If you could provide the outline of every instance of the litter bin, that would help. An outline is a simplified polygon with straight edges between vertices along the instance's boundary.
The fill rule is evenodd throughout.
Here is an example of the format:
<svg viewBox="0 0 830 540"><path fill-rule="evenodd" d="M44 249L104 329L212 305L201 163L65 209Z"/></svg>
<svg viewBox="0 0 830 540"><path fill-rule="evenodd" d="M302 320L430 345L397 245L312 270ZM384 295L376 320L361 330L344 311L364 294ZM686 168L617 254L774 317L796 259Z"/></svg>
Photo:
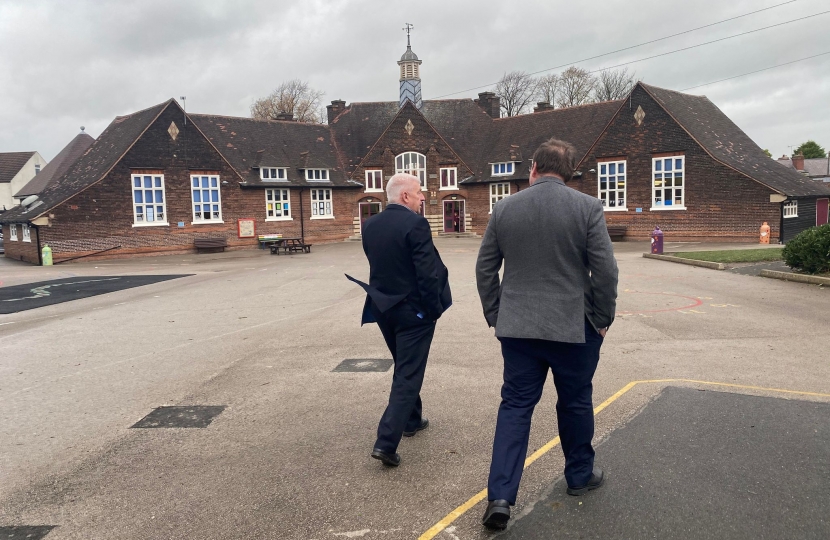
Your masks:
<svg viewBox="0 0 830 540"><path fill-rule="evenodd" d="M663 254L663 239L664 235L658 225L651 235L651 254Z"/></svg>

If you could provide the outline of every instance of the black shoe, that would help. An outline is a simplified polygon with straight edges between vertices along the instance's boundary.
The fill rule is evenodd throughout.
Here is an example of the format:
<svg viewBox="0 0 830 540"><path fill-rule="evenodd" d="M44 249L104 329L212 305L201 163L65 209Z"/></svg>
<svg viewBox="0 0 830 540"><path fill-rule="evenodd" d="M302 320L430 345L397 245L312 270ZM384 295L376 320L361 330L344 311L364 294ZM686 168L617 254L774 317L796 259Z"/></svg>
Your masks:
<svg viewBox="0 0 830 540"><path fill-rule="evenodd" d="M604 473L600 468L594 467L591 477L586 485L579 487L567 487L567 494L574 496L579 496L598 488L603 484L604 478Z"/></svg>
<svg viewBox="0 0 830 540"><path fill-rule="evenodd" d="M482 524L489 529L504 530L510 517L510 503L506 500L497 500L493 501L489 501L488 505L482 520Z"/></svg>
<svg viewBox="0 0 830 540"><path fill-rule="evenodd" d="M403 434L404 437L413 437L416 433L425 429L429 426L429 422L427 418L423 418L419 426L415 430L411 431L404 431Z"/></svg>
<svg viewBox="0 0 830 540"><path fill-rule="evenodd" d="M388 453L381 450L377 448L374 448L370 455L372 458L380 460L384 465L392 467L396 467L400 464L401 458L398 453Z"/></svg>

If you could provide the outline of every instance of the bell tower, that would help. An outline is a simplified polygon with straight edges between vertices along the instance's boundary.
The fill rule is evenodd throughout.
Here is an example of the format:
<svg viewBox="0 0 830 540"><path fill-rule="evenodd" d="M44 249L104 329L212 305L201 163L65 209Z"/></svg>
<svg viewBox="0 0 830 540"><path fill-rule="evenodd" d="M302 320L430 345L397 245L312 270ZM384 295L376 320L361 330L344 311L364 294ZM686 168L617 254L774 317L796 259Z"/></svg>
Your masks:
<svg viewBox="0 0 830 540"><path fill-rule="evenodd" d="M415 26L407 22L404 29L407 33L407 49L398 63L400 67L400 92L399 107L403 107L407 100L411 101L419 110L422 106L421 81L419 71L419 67L422 62L412 51L410 41L410 32Z"/></svg>

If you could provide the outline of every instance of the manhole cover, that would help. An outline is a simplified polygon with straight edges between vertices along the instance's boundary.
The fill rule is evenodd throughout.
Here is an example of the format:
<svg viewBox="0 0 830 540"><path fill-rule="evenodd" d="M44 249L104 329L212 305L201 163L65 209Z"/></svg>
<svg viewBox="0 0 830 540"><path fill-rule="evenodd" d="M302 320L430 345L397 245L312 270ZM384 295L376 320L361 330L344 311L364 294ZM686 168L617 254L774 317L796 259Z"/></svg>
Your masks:
<svg viewBox="0 0 830 540"><path fill-rule="evenodd" d="M206 428L225 408L225 406L168 406L154 409L153 411L131 427L134 428Z"/></svg>
<svg viewBox="0 0 830 540"><path fill-rule="evenodd" d="M331 371L336 372L387 372L393 364L393 359L346 359Z"/></svg>
<svg viewBox="0 0 830 540"><path fill-rule="evenodd" d="M5 540L38 540L44 538L56 526L0 526L0 539Z"/></svg>

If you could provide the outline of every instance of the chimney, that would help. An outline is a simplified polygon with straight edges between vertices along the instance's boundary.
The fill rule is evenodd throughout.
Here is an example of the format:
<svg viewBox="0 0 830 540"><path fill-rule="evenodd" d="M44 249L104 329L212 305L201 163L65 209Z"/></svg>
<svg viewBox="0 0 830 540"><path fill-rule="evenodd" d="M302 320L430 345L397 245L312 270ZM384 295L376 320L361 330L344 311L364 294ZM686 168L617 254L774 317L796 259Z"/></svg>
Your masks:
<svg viewBox="0 0 830 540"><path fill-rule="evenodd" d="M537 106L534 109L534 113L541 112L549 110L553 110L555 107L548 102L544 101L542 102L537 102Z"/></svg>
<svg viewBox="0 0 830 540"><path fill-rule="evenodd" d="M500 98L492 92L483 92L479 94L479 99L474 100L487 114L493 118L500 118Z"/></svg>
<svg viewBox="0 0 830 540"><path fill-rule="evenodd" d="M799 155L795 155L792 157L792 161L794 168L798 171L804 171L804 158L803 154L797 154Z"/></svg>
<svg viewBox="0 0 830 540"><path fill-rule="evenodd" d="M276 116L276 120L283 121L294 121L294 117L292 113L282 112L281 112Z"/></svg>
<svg viewBox="0 0 830 540"><path fill-rule="evenodd" d="M327 106L327 118L328 124L332 124L334 120L345 108L346 102L342 100L333 100L330 105Z"/></svg>

